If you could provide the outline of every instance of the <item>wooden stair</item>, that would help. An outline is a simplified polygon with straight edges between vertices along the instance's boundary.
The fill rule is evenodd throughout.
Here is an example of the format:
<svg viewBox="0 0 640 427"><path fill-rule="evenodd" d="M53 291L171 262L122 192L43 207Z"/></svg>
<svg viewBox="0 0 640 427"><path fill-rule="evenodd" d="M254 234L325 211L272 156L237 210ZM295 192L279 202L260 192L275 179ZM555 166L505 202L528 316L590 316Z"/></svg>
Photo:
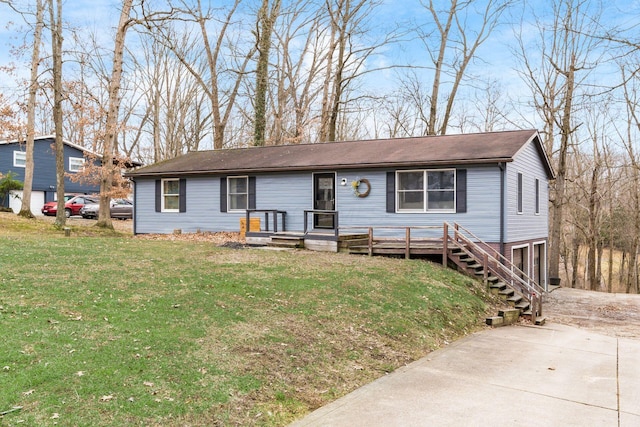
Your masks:
<svg viewBox="0 0 640 427"><path fill-rule="evenodd" d="M271 236L267 246L271 247L288 248L292 248L292 249L304 247L304 235L297 233L290 233L283 232L279 233L276 233Z"/></svg>
<svg viewBox="0 0 640 427"><path fill-rule="evenodd" d="M487 273L487 285L491 293L500 297L511 308L498 311L498 315L487 318L486 323L491 326L500 326L513 324L521 317L528 320L537 325L543 325L547 319L543 317L537 317L533 319L530 302L522 295L518 293L510 286L489 271ZM455 247L449 251L449 259L453 261L460 271L470 276L482 279L484 279L485 275L484 267L476 258L465 251L461 248Z"/></svg>

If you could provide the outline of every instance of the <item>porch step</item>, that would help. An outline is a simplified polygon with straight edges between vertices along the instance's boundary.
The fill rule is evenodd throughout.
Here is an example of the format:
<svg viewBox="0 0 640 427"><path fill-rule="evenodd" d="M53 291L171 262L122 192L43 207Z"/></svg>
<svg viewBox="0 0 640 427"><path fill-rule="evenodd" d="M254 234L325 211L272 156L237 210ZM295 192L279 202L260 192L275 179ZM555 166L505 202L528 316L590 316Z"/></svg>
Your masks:
<svg viewBox="0 0 640 427"><path fill-rule="evenodd" d="M501 316L493 316L486 318L486 319L485 323L490 326L496 327L501 326L504 324L504 318Z"/></svg>
<svg viewBox="0 0 640 427"><path fill-rule="evenodd" d="M297 235L275 234L271 236L270 240L267 245L273 247L298 248L304 248L304 237Z"/></svg>
<svg viewBox="0 0 640 427"><path fill-rule="evenodd" d="M506 287L504 287L506 288L499 291L498 290L498 295L504 299L506 300L510 297L514 296L515 292L513 289Z"/></svg>
<svg viewBox="0 0 640 427"><path fill-rule="evenodd" d="M489 288L492 293L496 295L501 291L507 288L507 286L504 282L498 281L489 284Z"/></svg>
<svg viewBox="0 0 640 427"><path fill-rule="evenodd" d="M509 325L507 324L512 324L517 322L520 316L520 310L516 309L505 309L499 311L498 316L503 317L504 320L503 323Z"/></svg>
<svg viewBox="0 0 640 427"><path fill-rule="evenodd" d="M507 297L507 302L514 307L518 304L522 302L523 298L523 297L517 294L514 294L514 295L508 298Z"/></svg>
<svg viewBox="0 0 640 427"><path fill-rule="evenodd" d="M535 325L542 326L546 323L546 317L540 316L538 316L535 320Z"/></svg>

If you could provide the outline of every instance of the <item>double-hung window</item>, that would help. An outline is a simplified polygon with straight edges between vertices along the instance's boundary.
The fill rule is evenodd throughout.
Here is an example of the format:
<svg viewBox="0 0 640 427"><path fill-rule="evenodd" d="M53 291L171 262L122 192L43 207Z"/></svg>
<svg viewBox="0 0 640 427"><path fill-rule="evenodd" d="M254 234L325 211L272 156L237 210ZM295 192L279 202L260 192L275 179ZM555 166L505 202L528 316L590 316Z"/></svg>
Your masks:
<svg viewBox="0 0 640 427"><path fill-rule="evenodd" d="M69 171L72 172L79 172L83 170L84 166L84 158L70 157L69 160Z"/></svg>
<svg viewBox="0 0 640 427"><path fill-rule="evenodd" d="M523 177L522 173L518 173L517 176L517 213L522 215L523 211Z"/></svg>
<svg viewBox="0 0 640 427"><path fill-rule="evenodd" d="M423 170L401 171L397 172L397 207L398 212L455 212L456 174L455 169L446 169L444 170Z"/></svg>
<svg viewBox="0 0 640 427"><path fill-rule="evenodd" d="M245 211L248 207L249 192L248 177L246 176L239 177L227 177L227 183L228 211Z"/></svg>
<svg viewBox="0 0 640 427"><path fill-rule="evenodd" d="M14 167L18 167L25 168L26 166L26 152L18 151L14 151L13 154L13 165Z"/></svg>
<svg viewBox="0 0 640 427"><path fill-rule="evenodd" d="M162 179L162 194L161 198L162 204L162 212L179 212L180 202L180 179Z"/></svg>
<svg viewBox="0 0 640 427"><path fill-rule="evenodd" d="M540 180L536 178L535 183L535 214L540 214Z"/></svg>

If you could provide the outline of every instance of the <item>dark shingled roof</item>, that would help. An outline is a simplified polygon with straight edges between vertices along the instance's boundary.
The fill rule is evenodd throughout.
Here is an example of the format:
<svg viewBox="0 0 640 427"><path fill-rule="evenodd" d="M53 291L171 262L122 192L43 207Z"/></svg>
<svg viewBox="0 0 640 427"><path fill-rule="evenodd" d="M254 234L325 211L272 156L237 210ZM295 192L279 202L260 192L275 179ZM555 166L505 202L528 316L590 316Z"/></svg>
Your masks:
<svg viewBox="0 0 640 427"><path fill-rule="evenodd" d="M125 174L130 177L252 173L282 171L328 170L399 167L403 168L447 165L482 164L491 164L513 161L514 156L529 142L533 140L551 180L553 173L536 130L513 131L388 139L367 140L325 143L258 147L190 152L182 156L135 170Z"/></svg>

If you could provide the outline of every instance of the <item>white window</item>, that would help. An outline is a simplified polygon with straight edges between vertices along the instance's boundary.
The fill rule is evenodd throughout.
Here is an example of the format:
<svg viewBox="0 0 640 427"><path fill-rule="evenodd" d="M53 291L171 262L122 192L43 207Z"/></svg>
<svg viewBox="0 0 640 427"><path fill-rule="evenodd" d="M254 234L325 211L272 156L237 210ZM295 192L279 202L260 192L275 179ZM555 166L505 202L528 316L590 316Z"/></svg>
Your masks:
<svg viewBox="0 0 640 427"><path fill-rule="evenodd" d="M69 160L69 171L72 172L79 172L83 170L84 166L84 158L70 157Z"/></svg>
<svg viewBox="0 0 640 427"><path fill-rule="evenodd" d="M15 167L19 167L23 168L26 167L26 153L21 151L14 151L13 154L13 166Z"/></svg>
<svg viewBox="0 0 640 427"><path fill-rule="evenodd" d="M522 173L518 173L517 176L517 213L522 215L523 211L523 177Z"/></svg>
<svg viewBox="0 0 640 427"><path fill-rule="evenodd" d="M535 183L535 214L539 215L540 213L540 180L536 178Z"/></svg>
<svg viewBox="0 0 640 427"><path fill-rule="evenodd" d="M227 183L228 211L245 211L248 207L248 177L245 176L241 177L227 177Z"/></svg>
<svg viewBox="0 0 640 427"><path fill-rule="evenodd" d="M179 212L180 203L180 183L179 179L162 179L162 195L161 199L162 203L162 207L161 208L162 212Z"/></svg>
<svg viewBox="0 0 640 427"><path fill-rule="evenodd" d="M399 212L455 212L455 190L456 174L455 169L448 169L444 170L425 170L403 171L397 172L397 204Z"/></svg>

